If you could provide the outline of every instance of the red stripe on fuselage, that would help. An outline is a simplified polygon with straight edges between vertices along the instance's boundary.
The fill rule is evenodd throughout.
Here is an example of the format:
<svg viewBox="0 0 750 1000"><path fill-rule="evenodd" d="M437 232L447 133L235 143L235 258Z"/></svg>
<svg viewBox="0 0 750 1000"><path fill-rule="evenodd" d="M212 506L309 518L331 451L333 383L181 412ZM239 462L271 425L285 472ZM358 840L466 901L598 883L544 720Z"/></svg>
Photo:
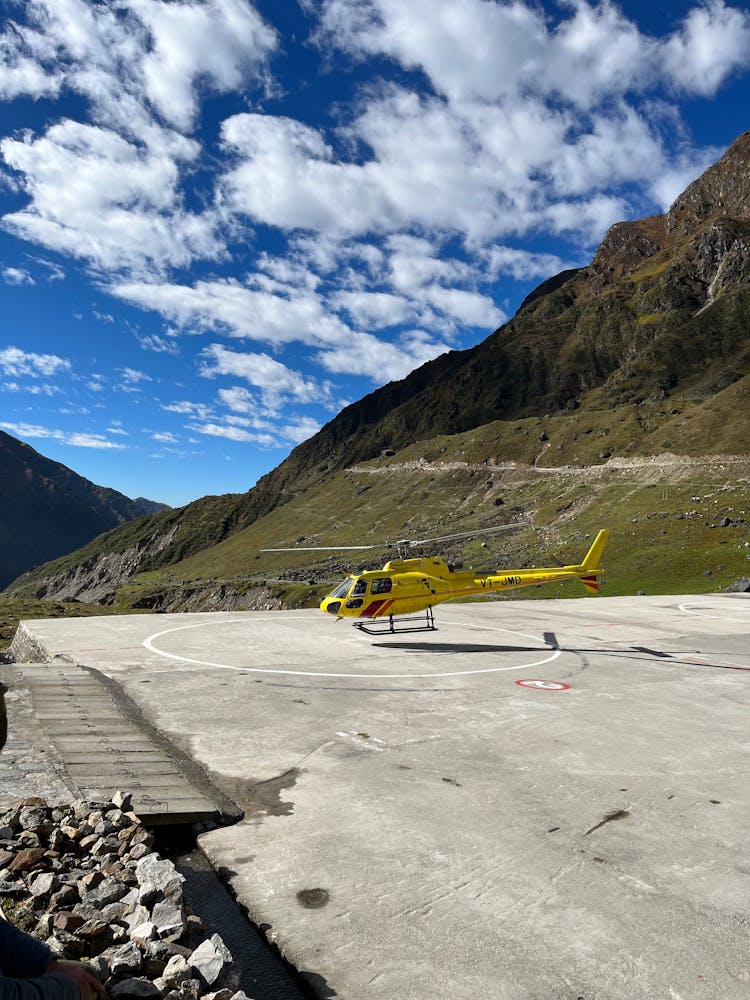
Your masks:
<svg viewBox="0 0 750 1000"><path fill-rule="evenodd" d="M382 600L371 602L361 613L359 617L366 617L370 618L378 616L385 613L388 607L393 603L393 599L382 599Z"/></svg>

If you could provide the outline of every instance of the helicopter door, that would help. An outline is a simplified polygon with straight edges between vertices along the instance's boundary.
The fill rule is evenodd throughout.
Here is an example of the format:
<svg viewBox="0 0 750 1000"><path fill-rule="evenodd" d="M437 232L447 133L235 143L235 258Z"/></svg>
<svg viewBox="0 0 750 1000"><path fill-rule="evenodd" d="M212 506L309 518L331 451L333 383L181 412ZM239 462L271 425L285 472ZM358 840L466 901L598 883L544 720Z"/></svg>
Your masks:
<svg viewBox="0 0 750 1000"><path fill-rule="evenodd" d="M367 590L367 580L364 578L358 578L350 592L349 598L346 603L346 607L351 610L362 607L364 603L363 598Z"/></svg>

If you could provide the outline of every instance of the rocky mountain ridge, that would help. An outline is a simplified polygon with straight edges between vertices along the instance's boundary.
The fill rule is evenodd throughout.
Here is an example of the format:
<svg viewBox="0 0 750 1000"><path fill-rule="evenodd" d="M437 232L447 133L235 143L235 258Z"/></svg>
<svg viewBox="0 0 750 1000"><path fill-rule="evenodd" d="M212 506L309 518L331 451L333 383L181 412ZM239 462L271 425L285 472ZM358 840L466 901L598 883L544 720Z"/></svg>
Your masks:
<svg viewBox="0 0 750 1000"><path fill-rule="evenodd" d="M28 569L71 551L112 528L162 509L168 506L143 498L133 500L114 490L94 484L62 464L44 457L27 444L0 430L0 588Z"/></svg>

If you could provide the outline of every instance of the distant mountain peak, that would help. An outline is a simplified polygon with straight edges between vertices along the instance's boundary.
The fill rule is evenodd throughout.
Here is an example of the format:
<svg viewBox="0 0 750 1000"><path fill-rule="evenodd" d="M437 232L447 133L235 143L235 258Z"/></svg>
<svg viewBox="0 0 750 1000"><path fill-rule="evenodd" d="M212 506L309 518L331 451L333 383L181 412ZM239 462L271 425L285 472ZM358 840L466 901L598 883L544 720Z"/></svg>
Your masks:
<svg viewBox="0 0 750 1000"><path fill-rule="evenodd" d="M114 489L98 486L62 464L40 454L27 444L0 430L0 588L30 568L73 551L100 534L136 518L163 509L167 506L141 498L134 501Z"/></svg>

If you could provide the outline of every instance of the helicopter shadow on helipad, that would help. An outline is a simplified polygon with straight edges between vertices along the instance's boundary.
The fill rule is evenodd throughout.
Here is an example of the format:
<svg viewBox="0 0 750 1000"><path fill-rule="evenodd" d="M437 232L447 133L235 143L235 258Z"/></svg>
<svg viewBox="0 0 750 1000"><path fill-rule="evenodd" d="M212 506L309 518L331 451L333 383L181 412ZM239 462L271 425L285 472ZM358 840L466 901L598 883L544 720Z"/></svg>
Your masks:
<svg viewBox="0 0 750 1000"><path fill-rule="evenodd" d="M409 652L431 653L474 654L501 653L516 653L539 652L544 646L494 645L459 643L395 642L378 642L370 644L378 648L398 650L403 650Z"/></svg>

